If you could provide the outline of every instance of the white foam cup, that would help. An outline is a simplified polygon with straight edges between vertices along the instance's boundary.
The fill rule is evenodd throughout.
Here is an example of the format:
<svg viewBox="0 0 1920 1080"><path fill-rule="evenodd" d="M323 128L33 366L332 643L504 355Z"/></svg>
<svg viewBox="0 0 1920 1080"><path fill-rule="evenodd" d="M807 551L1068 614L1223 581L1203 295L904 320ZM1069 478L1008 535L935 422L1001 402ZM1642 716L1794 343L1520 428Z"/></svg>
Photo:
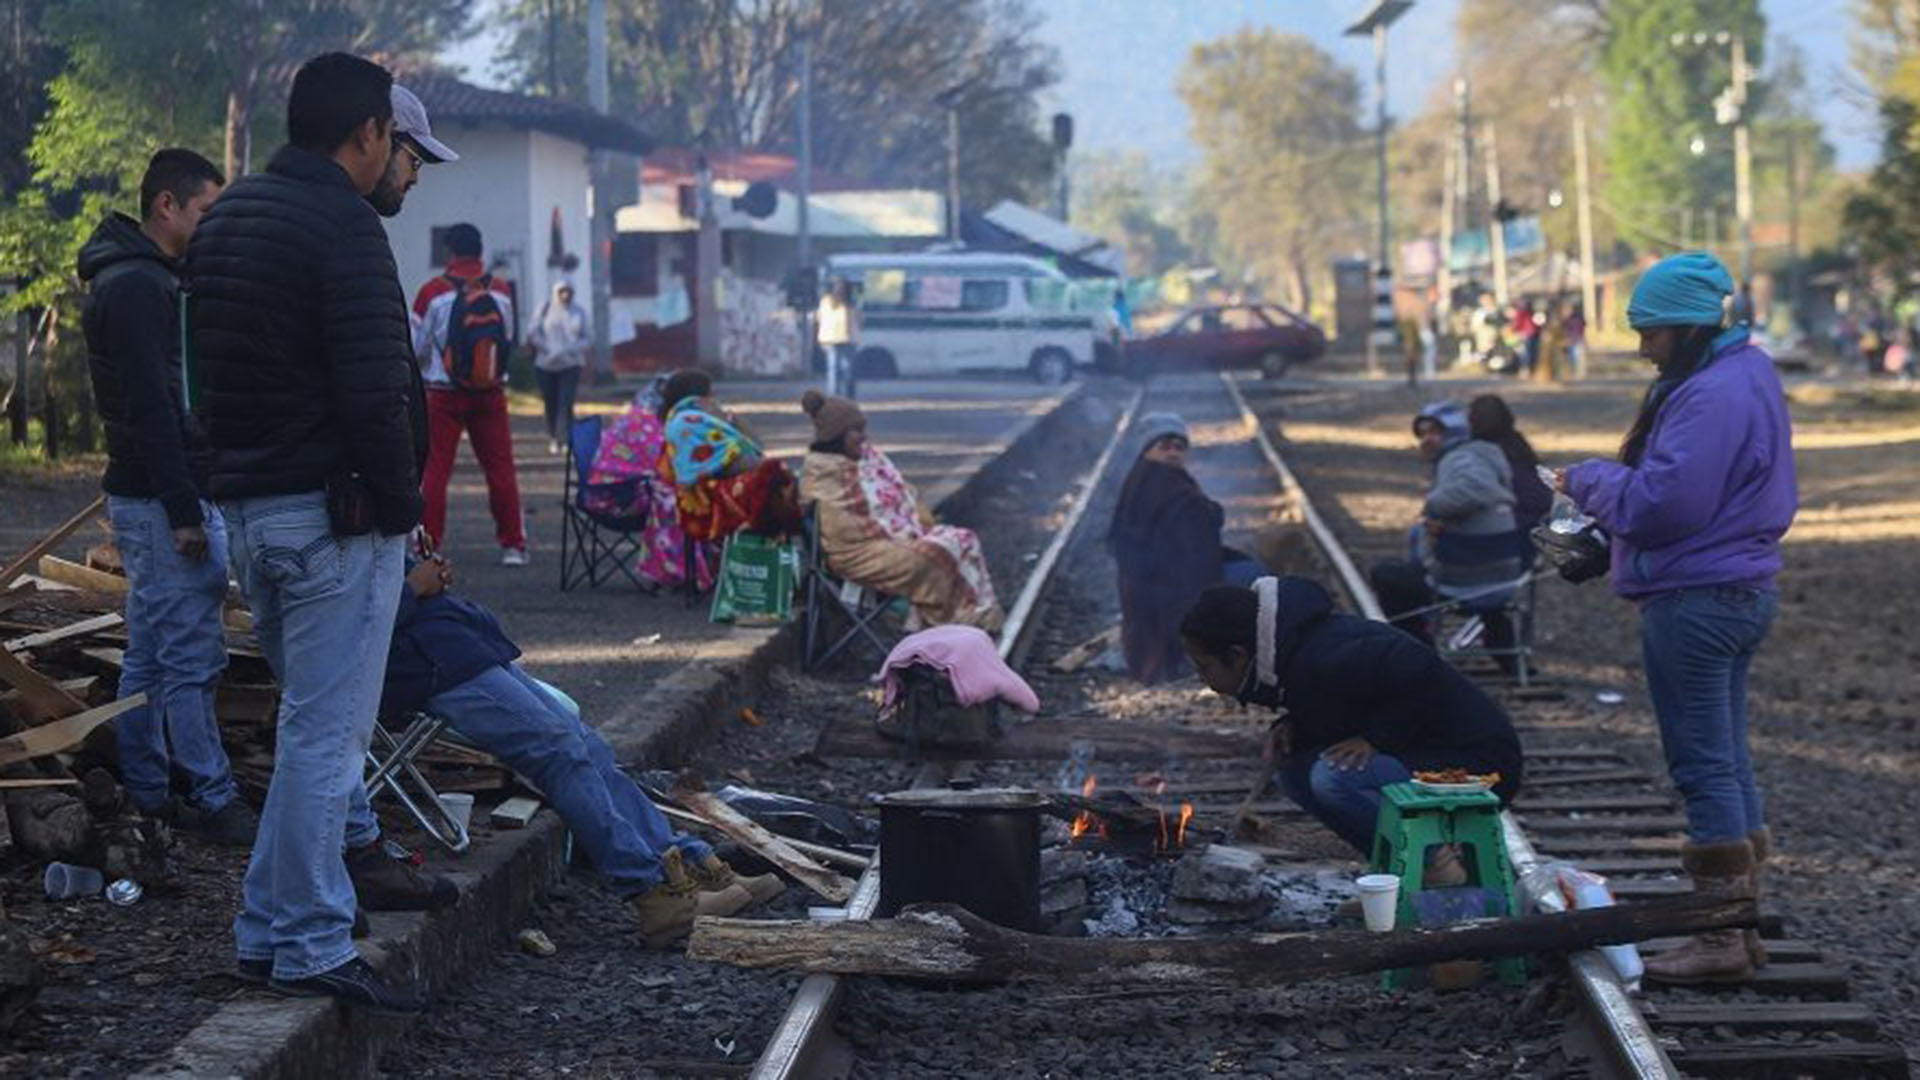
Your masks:
<svg viewBox="0 0 1920 1080"><path fill-rule="evenodd" d="M438 796L443 810L457 827L456 831L463 832L468 828L474 804L474 796L469 793L443 793Z"/></svg>
<svg viewBox="0 0 1920 1080"><path fill-rule="evenodd" d="M1395 925L1400 878L1391 874L1368 874L1357 878L1356 883L1367 929L1371 931L1391 931Z"/></svg>

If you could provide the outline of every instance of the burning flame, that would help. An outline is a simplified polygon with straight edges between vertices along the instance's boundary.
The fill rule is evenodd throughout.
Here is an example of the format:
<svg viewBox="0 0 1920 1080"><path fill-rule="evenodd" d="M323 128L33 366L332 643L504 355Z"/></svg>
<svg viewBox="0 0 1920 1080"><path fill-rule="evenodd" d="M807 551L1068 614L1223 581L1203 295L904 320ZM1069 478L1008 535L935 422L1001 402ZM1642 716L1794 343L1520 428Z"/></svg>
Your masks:
<svg viewBox="0 0 1920 1080"><path fill-rule="evenodd" d="M1107 835L1105 822L1090 811L1082 810L1075 817L1070 826L1070 843L1091 832L1103 838ZM1082 785L1081 793L1084 798L1091 798L1098 787L1097 777L1090 774Z"/></svg>
<svg viewBox="0 0 1920 1080"><path fill-rule="evenodd" d="M1184 837L1188 826L1194 814L1194 806L1190 803L1182 802L1181 809L1175 836L1175 846L1184 847L1185 842Z"/></svg>

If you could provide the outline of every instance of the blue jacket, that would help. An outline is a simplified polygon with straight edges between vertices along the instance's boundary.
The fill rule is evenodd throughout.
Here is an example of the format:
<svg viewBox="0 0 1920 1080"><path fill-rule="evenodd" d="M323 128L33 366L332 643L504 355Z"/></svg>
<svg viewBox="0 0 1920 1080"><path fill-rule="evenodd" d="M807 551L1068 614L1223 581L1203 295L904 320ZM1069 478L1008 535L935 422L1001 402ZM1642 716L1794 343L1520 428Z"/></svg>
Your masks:
<svg viewBox="0 0 1920 1080"><path fill-rule="evenodd" d="M513 662L521 653L488 610L473 602L447 592L424 598L416 596L410 587L403 585L387 663L381 705L382 716L423 708L432 697L463 683L491 668Z"/></svg>
<svg viewBox="0 0 1920 1080"><path fill-rule="evenodd" d="M1656 418L1637 468L1606 460L1586 461L1567 470L1569 496L1612 535L1612 580L1616 593L1637 600L1677 589L1725 585L1770 587L1781 566L1779 543L1797 511L1797 489L1787 406L1771 357L1733 330L1710 361L1674 388Z"/></svg>

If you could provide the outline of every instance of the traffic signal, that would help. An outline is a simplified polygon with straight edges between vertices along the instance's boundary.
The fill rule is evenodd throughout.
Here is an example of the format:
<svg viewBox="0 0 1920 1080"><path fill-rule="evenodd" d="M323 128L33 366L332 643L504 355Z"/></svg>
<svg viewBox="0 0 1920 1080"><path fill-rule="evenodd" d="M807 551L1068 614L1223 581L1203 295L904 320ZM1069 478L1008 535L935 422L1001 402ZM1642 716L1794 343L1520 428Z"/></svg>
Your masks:
<svg viewBox="0 0 1920 1080"><path fill-rule="evenodd" d="M1495 219L1503 223L1508 223L1524 215L1524 210L1516 207L1507 200L1503 198L1498 201L1493 210L1493 215Z"/></svg>

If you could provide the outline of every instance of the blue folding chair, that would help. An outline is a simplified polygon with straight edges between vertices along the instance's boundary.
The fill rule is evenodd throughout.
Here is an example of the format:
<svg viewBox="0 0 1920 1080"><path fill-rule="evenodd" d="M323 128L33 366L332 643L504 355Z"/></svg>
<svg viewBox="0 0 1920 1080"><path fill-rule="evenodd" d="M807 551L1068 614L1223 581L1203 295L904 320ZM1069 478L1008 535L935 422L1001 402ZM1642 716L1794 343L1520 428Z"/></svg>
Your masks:
<svg viewBox="0 0 1920 1080"><path fill-rule="evenodd" d="M593 588L620 575L647 593L658 592L657 586L639 577L635 563L644 552L644 529L648 525L652 478L641 476L606 484L588 484L601 442L603 416L595 415L576 420L570 429L563 492L563 525L560 587L563 592L583 583ZM609 515L588 508L588 496L611 496L610 504L637 508L632 514Z"/></svg>

